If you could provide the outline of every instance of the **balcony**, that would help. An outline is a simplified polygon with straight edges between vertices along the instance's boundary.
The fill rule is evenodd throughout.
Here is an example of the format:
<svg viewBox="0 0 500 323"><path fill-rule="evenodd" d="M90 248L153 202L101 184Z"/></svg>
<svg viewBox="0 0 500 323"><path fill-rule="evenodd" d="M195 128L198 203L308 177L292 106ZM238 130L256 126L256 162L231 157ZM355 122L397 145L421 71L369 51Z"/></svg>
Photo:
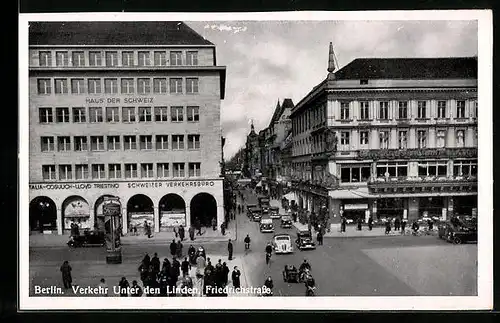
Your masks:
<svg viewBox="0 0 500 323"><path fill-rule="evenodd" d="M378 150L373 149L371 150L360 150L357 157L362 160L369 159L373 160L388 159L415 159L438 158L448 158L452 159L461 158L477 158L478 155L477 148L428 148L426 149L391 149Z"/></svg>
<svg viewBox="0 0 500 323"><path fill-rule="evenodd" d="M420 193L424 192L426 193L473 192L477 192L477 176L453 176L449 177L443 176L434 176L430 177L401 177L387 178L371 178L367 185L371 193L386 194L396 193L403 194Z"/></svg>

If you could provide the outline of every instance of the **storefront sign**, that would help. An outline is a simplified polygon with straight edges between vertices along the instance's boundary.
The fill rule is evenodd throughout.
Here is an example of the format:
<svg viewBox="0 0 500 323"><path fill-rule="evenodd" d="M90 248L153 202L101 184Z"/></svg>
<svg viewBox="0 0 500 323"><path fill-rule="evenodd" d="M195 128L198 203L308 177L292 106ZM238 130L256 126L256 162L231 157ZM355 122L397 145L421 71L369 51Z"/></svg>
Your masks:
<svg viewBox="0 0 500 323"><path fill-rule="evenodd" d="M368 204L345 204L344 206L344 210L353 210L368 209Z"/></svg>
<svg viewBox="0 0 500 323"><path fill-rule="evenodd" d="M215 185L215 181L194 180L192 181L166 181L144 182L130 182L108 183L61 183L39 184L30 184L29 186L30 190L79 190L102 189L119 189L126 188L130 189L141 188L157 188L180 187L212 187Z"/></svg>

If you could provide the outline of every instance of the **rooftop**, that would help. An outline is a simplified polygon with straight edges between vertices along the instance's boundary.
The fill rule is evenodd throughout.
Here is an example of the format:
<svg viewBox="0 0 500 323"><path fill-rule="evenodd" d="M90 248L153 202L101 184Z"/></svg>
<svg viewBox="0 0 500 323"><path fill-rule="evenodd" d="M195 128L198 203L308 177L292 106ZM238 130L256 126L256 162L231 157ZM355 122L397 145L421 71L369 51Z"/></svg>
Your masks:
<svg viewBox="0 0 500 323"><path fill-rule="evenodd" d="M97 45L135 45L139 46L144 45L189 45L214 46L214 44L207 40L183 22L177 21L163 21L159 22L147 21L131 22L133 21L109 21L107 22L30 22L29 29L29 44L33 46L36 45L84 45L88 46Z"/></svg>

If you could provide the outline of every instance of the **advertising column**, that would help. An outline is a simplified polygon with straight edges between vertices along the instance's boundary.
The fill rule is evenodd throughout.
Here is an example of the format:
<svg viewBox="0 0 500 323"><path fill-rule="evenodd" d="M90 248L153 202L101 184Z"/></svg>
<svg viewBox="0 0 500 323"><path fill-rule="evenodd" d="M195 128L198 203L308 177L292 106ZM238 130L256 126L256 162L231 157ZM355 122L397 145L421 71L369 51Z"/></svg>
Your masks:
<svg viewBox="0 0 500 323"><path fill-rule="evenodd" d="M122 262L121 244L120 240L121 222L121 205L118 197L105 197L103 205L103 211L105 226L105 235L107 251L106 263L111 264L121 264Z"/></svg>

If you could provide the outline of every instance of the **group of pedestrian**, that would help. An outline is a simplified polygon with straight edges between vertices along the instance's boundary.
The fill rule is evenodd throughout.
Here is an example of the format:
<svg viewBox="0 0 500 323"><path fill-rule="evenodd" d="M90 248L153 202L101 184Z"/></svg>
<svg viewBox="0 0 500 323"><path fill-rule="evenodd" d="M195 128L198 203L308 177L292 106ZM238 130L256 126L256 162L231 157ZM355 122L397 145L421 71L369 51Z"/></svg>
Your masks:
<svg viewBox="0 0 500 323"><path fill-rule="evenodd" d="M170 252L171 256L181 258L183 254L182 249L183 251L183 245L180 239L176 243L175 239L173 239L170 245Z"/></svg>
<svg viewBox="0 0 500 323"><path fill-rule="evenodd" d="M70 232L71 236L79 236L79 228L78 224L77 224L74 222L72 222L70 226Z"/></svg>
<svg viewBox="0 0 500 323"><path fill-rule="evenodd" d="M227 296L227 293L221 292L220 293L220 289L226 287L228 283L228 276L230 271L226 263L219 259L215 267L211 263L210 258L207 258L207 263L204 272L204 283L203 294L209 296Z"/></svg>

